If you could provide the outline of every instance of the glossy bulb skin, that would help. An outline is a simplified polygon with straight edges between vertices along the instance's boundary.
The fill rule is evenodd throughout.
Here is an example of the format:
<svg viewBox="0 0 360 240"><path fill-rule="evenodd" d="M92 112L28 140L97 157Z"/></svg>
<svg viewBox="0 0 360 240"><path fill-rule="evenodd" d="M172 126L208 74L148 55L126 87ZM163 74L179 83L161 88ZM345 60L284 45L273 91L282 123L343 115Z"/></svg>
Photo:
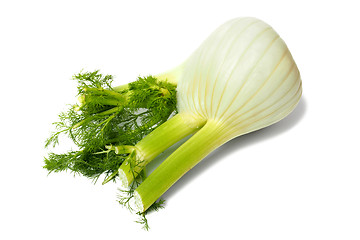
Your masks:
<svg viewBox="0 0 360 240"><path fill-rule="evenodd" d="M257 18L237 18L227 22L214 31L204 42L189 58L182 66L182 73L179 77L177 90L178 98L178 108L180 113L191 113L208 120L213 120L226 125L231 138L268 126L280 120L290 113L296 106L302 94L301 80L299 71L285 43L275 31L267 24Z"/></svg>

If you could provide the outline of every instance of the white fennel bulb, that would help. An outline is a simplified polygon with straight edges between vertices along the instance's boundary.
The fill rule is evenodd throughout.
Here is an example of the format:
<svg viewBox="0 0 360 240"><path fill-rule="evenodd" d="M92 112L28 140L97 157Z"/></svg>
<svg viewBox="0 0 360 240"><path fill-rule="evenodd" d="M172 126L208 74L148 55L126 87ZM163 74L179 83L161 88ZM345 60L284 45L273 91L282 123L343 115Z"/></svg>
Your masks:
<svg viewBox="0 0 360 240"><path fill-rule="evenodd" d="M222 25L197 49L185 63L177 88L179 113L195 114L207 120L213 120L225 125L228 133L228 139L268 126L280 120L289 114L296 106L301 96L302 91L299 71L285 43L269 25L255 18L236 18Z"/></svg>
<svg viewBox="0 0 360 240"><path fill-rule="evenodd" d="M119 175L124 185L128 186L145 166L160 153L187 135L194 134L174 152L141 183L134 192L135 205L139 212L145 211L169 188L182 176L215 149L233 138L268 126L280 120L289 114L296 106L302 94L302 86L299 71L286 45L272 27L257 18L238 18L227 22L214 31L192 55L183 63L168 73L157 75L160 80L166 79L177 84L177 90L178 114L160 126L137 144L129 160L122 165L119 170Z"/></svg>

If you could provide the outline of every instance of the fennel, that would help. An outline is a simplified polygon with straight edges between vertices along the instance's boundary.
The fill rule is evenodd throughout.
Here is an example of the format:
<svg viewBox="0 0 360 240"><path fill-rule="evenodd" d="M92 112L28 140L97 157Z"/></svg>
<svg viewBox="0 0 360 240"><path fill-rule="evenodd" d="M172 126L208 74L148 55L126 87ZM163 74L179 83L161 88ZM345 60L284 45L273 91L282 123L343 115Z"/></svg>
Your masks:
<svg viewBox="0 0 360 240"><path fill-rule="evenodd" d="M105 174L105 183L118 178L125 189L119 197L119 202L143 217L141 221L148 229L148 224L145 215L152 210L157 210L162 207L163 200L159 199L177 180L219 146L236 137L268 126L286 117L296 106L302 94L302 83L298 69L285 43L269 25L255 18L238 18L227 22L214 31L198 49L182 64L170 71L155 77L139 78L136 82L117 88L111 88L112 77L89 73L93 77L78 75L80 100L83 104L74 108L80 110L80 115L72 107L68 113L60 115L61 121L55 125L60 129L50 137L47 144L56 143L59 133L66 133L80 147L80 151L59 155L50 154L45 167L50 171L70 170L88 177L97 179L101 174ZM158 167L147 177L145 171L146 165L162 152L180 140L193 134Z"/></svg>

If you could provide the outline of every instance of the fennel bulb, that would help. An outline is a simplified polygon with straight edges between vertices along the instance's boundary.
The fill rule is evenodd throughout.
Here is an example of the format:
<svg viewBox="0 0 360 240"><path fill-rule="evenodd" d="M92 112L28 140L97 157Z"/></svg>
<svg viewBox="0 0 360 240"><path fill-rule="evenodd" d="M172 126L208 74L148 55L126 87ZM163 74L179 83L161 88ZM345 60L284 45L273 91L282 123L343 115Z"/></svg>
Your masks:
<svg viewBox="0 0 360 240"><path fill-rule="evenodd" d="M181 128L190 126L194 129L200 129L161 164L135 191L135 204L140 212L144 211L150 206L173 184L183 175L212 151L233 138L268 126L280 120L289 114L296 106L301 96L302 91L300 75L297 67L285 43L269 25L260 20L253 18L236 18L222 25L194 52L178 71L177 97L178 101L178 115L168 122L178 119L179 125L177 131L183 132ZM163 129L159 128L149 135L156 135ZM123 179L126 173L122 172L120 176Z"/></svg>
<svg viewBox="0 0 360 240"><path fill-rule="evenodd" d="M45 168L50 172L59 172L69 170L97 181L100 175L105 175L104 184L112 180L120 179L122 186L128 188L122 191L125 196L119 196L119 203L131 207L131 200L147 229L146 213L160 207L164 200L156 200L182 176L215 149L233 138L268 126L287 116L296 106L302 94L302 86L299 71L285 43L269 25L255 18L237 18L227 22L214 31L188 59L170 71L155 76L139 77L137 81L117 87L111 87L112 75L101 75L99 71L80 73L73 77L78 83L78 92L80 104L74 105L68 111L59 115L60 121L55 123L57 130L46 142L46 146L56 145L60 134L67 134L80 150L61 154L50 153L45 160ZM147 177L145 170L146 165L162 152L191 134L194 134L178 148L159 166Z"/></svg>

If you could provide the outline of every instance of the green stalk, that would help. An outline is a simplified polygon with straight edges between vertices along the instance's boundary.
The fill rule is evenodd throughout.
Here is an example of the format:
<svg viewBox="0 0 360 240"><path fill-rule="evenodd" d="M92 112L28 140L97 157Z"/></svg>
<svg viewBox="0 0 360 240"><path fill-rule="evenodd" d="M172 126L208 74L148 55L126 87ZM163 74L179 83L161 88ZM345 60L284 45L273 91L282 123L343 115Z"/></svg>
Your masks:
<svg viewBox="0 0 360 240"><path fill-rule="evenodd" d="M143 212L146 210L179 179L187 172L191 169L211 152L224 143L229 140L223 136L224 128L226 127L213 120L209 120L198 132L182 145L174 152L148 177L145 180L134 192L135 204L139 211Z"/></svg>
<svg viewBox="0 0 360 240"><path fill-rule="evenodd" d="M81 110L86 104L95 103L101 105L117 106L124 105L125 100L121 100L115 99L96 96L86 95L80 95L78 98L80 105L77 110Z"/></svg>
<svg viewBox="0 0 360 240"><path fill-rule="evenodd" d="M103 89L95 88L84 88L84 92L88 92L94 94L96 94L102 96L109 96L115 99L117 99L121 101L124 101L125 98L124 95L116 91L112 90Z"/></svg>
<svg viewBox="0 0 360 240"><path fill-rule="evenodd" d="M143 170L146 165L150 162L157 156L171 146L187 136L196 132L201 127L205 124L205 120L201 118L195 118L192 116L182 114L178 114L173 117L157 128L147 136L137 143L135 147L136 151L135 160L134 158L130 158L121 165L119 169L119 176L123 186L129 186L140 172Z"/></svg>
<svg viewBox="0 0 360 240"><path fill-rule="evenodd" d="M103 105L116 106L120 106L124 105L124 104L126 100L119 101L119 100L114 99L98 98L96 100L97 104ZM91 97L90 100L91 102Z"/></svg>
<svg viewBox="0 0 360 240"><path fill-rule="evenodd" d="M126 90L128 90L129 87L128 84L125 84L123 85L118 86L111 88L115 91L120 92Z"/></svg>

